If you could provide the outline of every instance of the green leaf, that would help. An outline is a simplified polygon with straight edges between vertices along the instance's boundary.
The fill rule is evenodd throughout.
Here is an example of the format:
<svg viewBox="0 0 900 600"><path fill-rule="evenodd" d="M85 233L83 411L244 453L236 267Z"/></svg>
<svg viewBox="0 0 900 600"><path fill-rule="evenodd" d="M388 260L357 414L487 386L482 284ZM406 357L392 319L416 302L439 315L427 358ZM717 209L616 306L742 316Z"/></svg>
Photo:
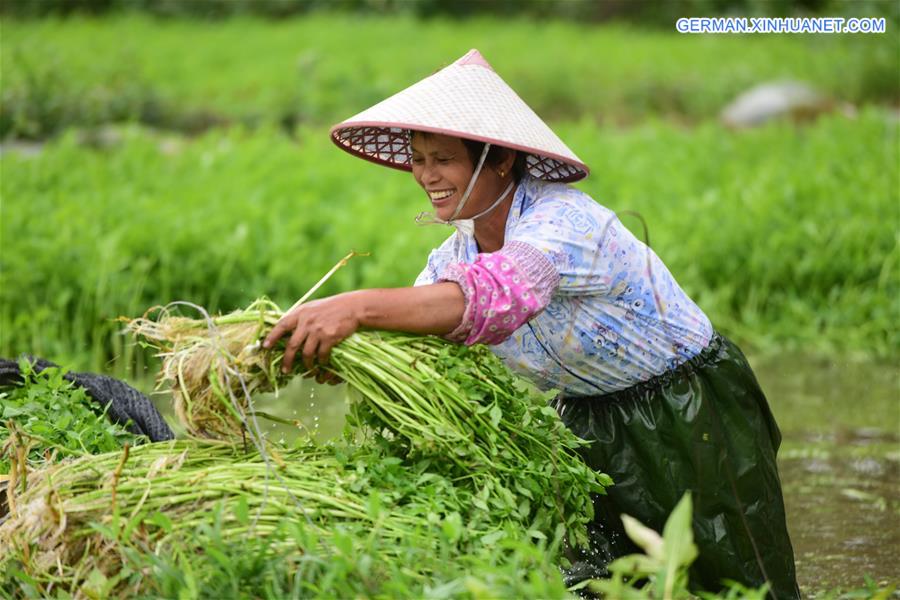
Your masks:
<svg viewBox="0 0 900 600"><path fill-rule="evenodd" d="M664 541L657 532L641 523L636 519L628 515L621 516L625 531L629 538L649 556L654 559L659 561L663 561L665 557L664 548Z"/></svg>
<svg viewBox="0 0 900 600"><path fill-rule="evenodd" d="M221 566L224 571L229 572L231 571L231 561L225 553L214 545L206 545L204 548L204 552L211 557Z"/></svg>
<svg viewBox="0 0 900 600"><path fill-rule="evenodd" d="M370 494L367 501L367 514L373 521L377 519L382 515L383 509L382 494L375 490L373 490Z"/></svg>
<svg viewBox="0 0 900 600"><path fill-rule="evenodd" d="M495 405L491 407L489 414L492 424L496 427L498 427L501 421L502 417L502 411L499 406Z"/></svg>
<svg viewBox="0 0 900 600"><path fill-rule="evenodd" d="M506 532L502 530L498 530L487 534L481 537L482 543L489 546L495 544L506 536Z"/></svg>
<svg viewBox="0 0 900 600"><path fill-rule="evenodd" d="M346 557L350 557L354 556L353 544L353 540L350 534L345 531L336 531L333 537L333 542L335 547L340 553Z"/></svg>
<svg viewBox="0 0 900 600"><path fill-rule="evenodd" d="M692 505L690 493L686 492L669 517L664 527L663 536L665 555L665 580L667 589L671 591L678 570L686 569L697 558L697 548L693 542L692 521Z"/></svg>
<svg viewBox="0 0 900 600"><path fill-rule="evenodd" d="M557 410L550 406L543 406L538 409L540 413L545 416L554 418L558 418Z"/></svg>
<svg viewBox="0 0 900 600"><path fill-rule="evenodd" d="M522 421L521 423L523 427L526 427L531 423L532 419L531 412L528 410L526 410L523 415Z"/></svg>
<svg viewBox="0 0 900 600"><path fill-rule="evenodd" d="M635 575L639 577L643 577L658 571L659 569L659 562L648 556L640 554L635 554L622 557L613 562L620 571L626 573ZM613 568L611 563L610 568Z"/></svg>
<svg viewBox="0 0 900 600"><path fill-rule="evenodd" d="M23 415L27 415L28 411L23 407L19 407L9 404L2 407L2 411L0 413L4 419L8 418L17 417Z"/></svg>
<svg viewBox="0 0 900 600"><path fill-rule="evenodd" d="M157 512L150 516L144 521L147 523L154 524L165 532L166 534L171 533L173 525L171 519L165 514L161 512Z"/></svg>
<svg viewBox="0 0 900 600"><path fill-rule="evenodd" d="M462 534L462 522L460 514L457 512L452 512L446 516L441 525L442 532L450 543L456 543Z"/></svg>
<svg viewBox="0 0 900 600"><path fill-rule="evenodd" d="M248 503L245 497L241 495L238 499L234 507L234 516L241 525L246 526L249 524L249 510Z"/></svg>
<svg viewBox="0 0 900 600"><path fill-rule="evenodd" d="M520 518L527 518L531 511L531 504L528 498L523 498L518 504L517 508Z"/></svg>

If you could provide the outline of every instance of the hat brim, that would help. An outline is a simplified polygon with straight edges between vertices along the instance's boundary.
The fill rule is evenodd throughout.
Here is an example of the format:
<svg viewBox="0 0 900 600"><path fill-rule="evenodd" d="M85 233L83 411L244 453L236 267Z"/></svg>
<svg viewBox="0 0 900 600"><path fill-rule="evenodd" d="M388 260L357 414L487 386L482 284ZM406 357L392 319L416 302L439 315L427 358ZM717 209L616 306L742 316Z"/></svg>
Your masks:
<svg viewBox="0 0 900 600"><path fill-rule="evenodd" d="M534 176L545 180L568 183L583 179L591 172L583 162L549 152L537 152L532 148L506 141L445 128L426 126L421 124L375 121L342 122L330 128L331 141L342 150L371 162L407 172L412 171L411 154L408 136L408 131L419 131L456 137L508 148L526 154L526 169Z"/></svg>

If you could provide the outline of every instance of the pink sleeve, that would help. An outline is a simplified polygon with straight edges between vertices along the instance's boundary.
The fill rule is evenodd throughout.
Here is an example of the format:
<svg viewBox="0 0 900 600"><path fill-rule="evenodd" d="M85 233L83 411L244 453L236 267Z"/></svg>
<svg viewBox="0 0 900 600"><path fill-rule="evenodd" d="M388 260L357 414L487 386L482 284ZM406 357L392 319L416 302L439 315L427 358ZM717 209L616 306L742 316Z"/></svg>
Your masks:
<svg viewBox="0 0 900 600"><path fill-rule="evenodd" d="M553 293L559 285L559 276L551 262L531 245L521 242L510 242L497 252L478 255L472 264L452 263L445 268L438 280L453 281L460 285L465 297L465 310L461 324L446 337L451 340L471 345L476 343L499 344L523 324L541 312L548 304Z"/></svg>

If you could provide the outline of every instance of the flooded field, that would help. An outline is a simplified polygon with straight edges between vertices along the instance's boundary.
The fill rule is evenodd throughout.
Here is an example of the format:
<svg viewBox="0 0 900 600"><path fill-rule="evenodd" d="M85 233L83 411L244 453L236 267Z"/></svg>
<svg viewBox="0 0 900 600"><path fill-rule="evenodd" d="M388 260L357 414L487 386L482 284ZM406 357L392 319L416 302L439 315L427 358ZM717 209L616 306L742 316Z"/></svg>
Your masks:
<svg viewBox="0 0 900 600"><path fill-rule="evenodd" d="M784 435L779 457L789 527L793 541L801 590L809 597L825 589L861 587L865 574L884 584L900 582L897 557L900 553L900 366L888 363L815 361L804 357L785 356L752 362ZM270 396L260 399L260 409L298 422L319 440L340 435L347 406L345 387L319 386L309 381L295 380L276 398ZM275 439L296 437L297 428L261 422ZM167 400L163 397L154 398L160 406Z"/></svg>

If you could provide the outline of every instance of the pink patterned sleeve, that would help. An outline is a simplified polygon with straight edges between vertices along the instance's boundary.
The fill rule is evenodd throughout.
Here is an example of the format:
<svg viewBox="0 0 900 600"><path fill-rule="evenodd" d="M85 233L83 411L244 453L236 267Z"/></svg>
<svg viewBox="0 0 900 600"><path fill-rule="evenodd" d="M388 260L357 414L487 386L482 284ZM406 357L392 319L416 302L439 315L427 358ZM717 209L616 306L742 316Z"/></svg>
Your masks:
<svg viewBox="0 0 900 600"><path fill-rule="evenodd" d="M450 340L471 345L476 343L499 344L523 324L541 312L548 304L553 293L559 285L559 275L551 262L535 248L526 243L513 241L494 253L479 254L473 264L452 263L445 268L438 280L456 282L461 288L465 297L465 310L461 324L445 337Z"/></svg>

